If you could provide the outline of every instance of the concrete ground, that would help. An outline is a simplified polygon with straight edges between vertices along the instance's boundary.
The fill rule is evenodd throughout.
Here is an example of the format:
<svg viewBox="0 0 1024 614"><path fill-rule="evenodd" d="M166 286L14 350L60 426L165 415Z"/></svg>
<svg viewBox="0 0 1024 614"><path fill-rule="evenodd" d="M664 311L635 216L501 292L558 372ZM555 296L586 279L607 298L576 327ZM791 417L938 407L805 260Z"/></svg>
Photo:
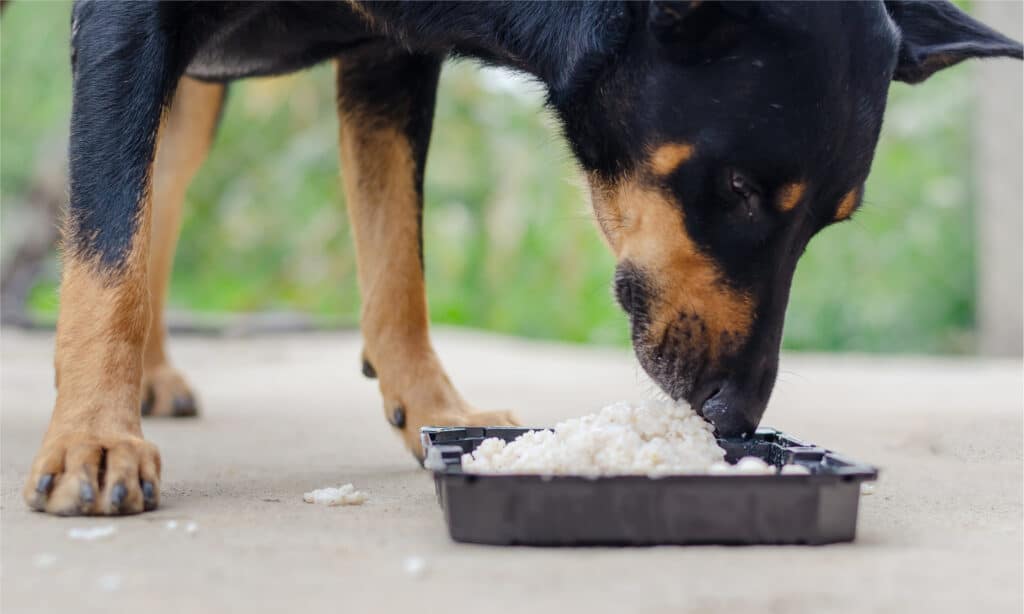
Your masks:
<svg viewBox="0 0 1024 614"><path fill-rule="evenodd" d="M50 335L4 330L2 344L2 608L4 612L121 611L147 612L428 611L479 609L483 611L750 612L1022 612L1022 365L1020 361L787 355L765 423L882 467L875 494L862 497L857 542L823 547L698 547L550 549L485 547L452 543L447 535L429 474L418 468L383 421L375 383L359 376L359 336L341 333L235 339L179 338L171 351L199 390L204 412L200 420L148 420L144 431L161 449L164 462L163 507L152 513L121 519L55 518L27 511L18 493L47 421L53 397ZM438 349L464 394L481 407L516 409L526 423L539 425L593 411L611 400L640 398L652 389L627 351L542 344L456 331L437 332ZM302 503L304 490L351 481L371 496L365 506L329 508ZM113 536L93 543L68 539L69 528L116 526ZM404 571L404 560L421 556L426 570L419 577Z"/></svg>

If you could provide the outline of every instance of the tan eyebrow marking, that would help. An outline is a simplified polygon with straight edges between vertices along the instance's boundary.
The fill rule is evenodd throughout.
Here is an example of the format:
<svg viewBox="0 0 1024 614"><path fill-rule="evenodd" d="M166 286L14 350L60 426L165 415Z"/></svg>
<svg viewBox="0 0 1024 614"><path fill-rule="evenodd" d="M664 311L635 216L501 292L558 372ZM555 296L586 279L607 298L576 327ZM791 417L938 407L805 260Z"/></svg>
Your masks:
<svg viewBox="0 0 1024 614"><path fill-rule="evenodd" d="M801 200L806 190L806 184L802 182L795 182L784 185L781 189L777 201L778 208L785 212L792 210Z"/></svg>
<svg viewBox="0 0 1024 614"><path fill-rule="evenodd" d="M859 191L859 189L855 188L846 193L839 203L834 220L839 221L847 219L852 213L856 204Z"/></svg>
<svg viewBox="0 0 1024 614"><path fill-rule="evenodd" d="M692 157L694 151L694 147L687 143L669 143L657 147L650 156L650 166L656 176L667 176Z"/></svg>

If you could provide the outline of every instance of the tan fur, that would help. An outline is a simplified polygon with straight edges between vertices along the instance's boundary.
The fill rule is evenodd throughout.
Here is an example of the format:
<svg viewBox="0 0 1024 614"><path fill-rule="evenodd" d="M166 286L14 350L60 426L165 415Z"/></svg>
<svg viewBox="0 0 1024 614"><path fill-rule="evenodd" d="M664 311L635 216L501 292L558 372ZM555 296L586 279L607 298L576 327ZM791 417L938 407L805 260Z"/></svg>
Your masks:
<svg viewBox="0 0 1024 614"><path fill-rule="evenodd" d="M837 221L841 221L849 218L852 214L857 201L859 190L855 188L846 193L839 203L836 210L835 219Z"/></svg>
<svg viewBox="0 0 1024 614"><path fill-rule="evenodd" d="M360 0L346 0L346 4L357 14L366 21L367 24L373 26L375 23L373 16L367 9Z"/></svg>
<svg viewBox="0 0 1024 614"><path fill-rule="evenodd" d="M139 387L142 371L142 354L150 317L147 278L147 255L151 218L150 193L148 177L133 239L122 269L105 272L98 261L85 259L79 254L68 251L64 262L56 340L57 399L46 435L24 489L25 500L34 508L60 514L111 514L143 511L140 478L159 486L159 455L155 447L142 439L139 411ZM111 489L121 483L128 493L120 509L110 509L108 502ZM34 491L41 475L55 474L55 483L48 498ZM92 501L81 502L82 487L92 488ZM102 485L99 481L100 465L106 457Z"/></svg>
<svg viewBox="0 0 1024 614"><path fill-rule="evenodd" d="M753 319L753 305L749 296L730 288L714 262L696 246L686 232L683 209L658 190L644 185L643 180L628 178L610 184L593 175L590 179L594 208L599 222L618 261L631 263L643 270L658 287L658 300L651 308L652 326L649 333L652 338L658 337L682 310L698 315L707 328L710 357L715 358L719 352L719 344L722 339L744 338L748 333Z"/></svg>
<svg viewBox="0 0 1024 614"><path fill-rule="evenodd" d="M786 212L791 211L801 200L806 190L806 184L802 182L795 182L784 185L780 190L777 201L777 205L780 210Z"/></svg>
<svg viewBox="0 0 1024 614"><path fill-rule="evenodd" d="M154 167L152 228L149 261L149 287L152 309L149 332L145 349L142 388L145 400L147 396L151 415L172 415L174 399L195 403L187 382L168 361L165 346L164 306L181 222L181 212L187 188L205 158L213 137L224 97L224 86L182 77L162 129Z"/></svg>
<svg viewBox="0 0 1024 614"><path fill-rule="evenodd" d="M186 187L206 154L223 98L223 86L182 78L169 111L162 118L155 161L147 177L131 247L122 269L104 270L98 262L69 251L64 263L56 348L57 399L49 427L24 489L24 498L33 508L60 514L117 514L142 512L146 507L141 482L153 484L152 507L158 503L161 465L158 449L142 437L139 410L143 372L157 402L155 413L168 413L174 395L188 394L187 386L165 359L162 310L180 222L180 210ZM55 476L49 496L35 490L43 475ZM116 508L111 502L112 490L124 486L124 497Z"/></svg>
<svg viewBox="0 0 1024 614"><path fill-rule="evenodd" d="M358 279L362 297L361 327L365 344L364 355L376 371L384 402L385 415L392 421L396 407L404 410L405 424L400 431L408 448L418 456L422 455L418 429L425 425L515 424L508 412L476 412L453 387L433 349L429 337L425 286L419 254L418 214L420 202L414 183L415 164L409 140L391 121L369 116L362 111L345 105L343 79L339 76L342 95L339 105L341 162L348 208L357 254Z"/></svg>
<svg viewBox="0 0 1024 614"><path fill-rule="evenodd" d="M694 149L692 145L685 143L669 143L658 146L652 153L649 160L651 169L654 174L658 176L666 176L672 173L682 164L686 162L693 156Z"/></svg>

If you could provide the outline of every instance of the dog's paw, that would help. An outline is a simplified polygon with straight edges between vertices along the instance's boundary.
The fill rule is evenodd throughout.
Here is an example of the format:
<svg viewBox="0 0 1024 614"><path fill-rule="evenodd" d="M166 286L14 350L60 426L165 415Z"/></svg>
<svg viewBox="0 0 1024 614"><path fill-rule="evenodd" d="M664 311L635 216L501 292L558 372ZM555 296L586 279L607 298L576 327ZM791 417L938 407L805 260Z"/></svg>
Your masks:
<svg viewBox="0 0 1024 614"><path fill-rule="evenodd" d="M420 428L426 426L520 426L519 422L511 411L502 410L494 411L478 411L462 401L453 407L441 408L421 408L398 406L393 407L387 417L389 422L401 435L408 450L422 463L424 455L420 435Z"/></svg>
<svg viewBox="0 0 1024 614"><path fill-rule="evenodd" d="M59 515L115 515L132 514L155 509L159 501L160 459L157 447L138 436L121 432L99 434L88 432L66 432L47 436L34 462L23 492L24 499L32 509Z"/></svg>
<svg viewBox="0 0 1024 614"><path fill-rule="evenodd" d="M198 404L195 397L183 376L174 368L167 363L145 370L142 380L142 392L141 415L149 416L193 417L198 415Z"/></svg>

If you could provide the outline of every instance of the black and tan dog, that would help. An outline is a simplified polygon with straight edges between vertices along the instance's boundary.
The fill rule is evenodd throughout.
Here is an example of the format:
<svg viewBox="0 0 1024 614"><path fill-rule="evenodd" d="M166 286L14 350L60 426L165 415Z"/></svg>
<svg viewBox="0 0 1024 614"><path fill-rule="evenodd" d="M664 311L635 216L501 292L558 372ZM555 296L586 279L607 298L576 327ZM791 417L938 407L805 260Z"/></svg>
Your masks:
<svg viewBox="0 0 1024 614"><path fill-rule="evenodd" d="M967 16L948 2L692 2L581 3L313 2L214 3L80 1L72 14L73 105L70 152L70 206L65 226L64 266L56 350L57 402L23 494L31 508L59 514L125 514L154 509L159 498L160 460L157 449L142 437L139 413L190 415L196 411L187 384L165 358L162 312L185 190L212 140L228 80L294 71L328 60L336 60L342 168L358 257L366 372L379 378L386 417L415 452L421 425L511 424L509 414L477 412L454 390L430 344L423 278L421 235L422 185L439 71L446 57L459 54L524 71L541 80L590 185L596 217L618 262L614 292L631 319L633 342L642 365L667 393L698 408L724 434L746 433L758 423L774 384L785 307L796 262L813 234L851 215L861 201L891 81L920 82L936 71L975 56L1022 56L1021 46Z"/></svg>

